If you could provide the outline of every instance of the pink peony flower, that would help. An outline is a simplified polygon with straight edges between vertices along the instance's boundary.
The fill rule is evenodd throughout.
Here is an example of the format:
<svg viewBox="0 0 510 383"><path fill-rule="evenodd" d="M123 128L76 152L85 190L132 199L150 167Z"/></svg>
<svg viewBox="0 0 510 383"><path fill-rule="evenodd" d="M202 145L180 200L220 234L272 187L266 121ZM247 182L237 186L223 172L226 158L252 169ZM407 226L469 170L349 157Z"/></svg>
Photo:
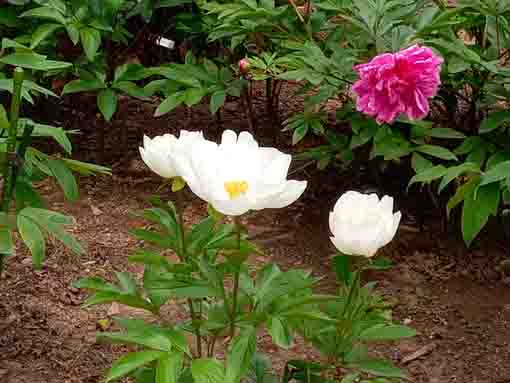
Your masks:
<svg viewBox="0 0 510 383"><path fill-rule="evenodd" d="M375 118L378 123L392 123L401 114L406 114L410 119L417 120L425 118L429 112L429 98L436 96L440 82L440 72L443 59L435 54L430 48L415 45L396 53L389 53L378 55L368 63L355 66L354 68L361 78L353 85L352 90L358 95L357 102L357 110Z"/></svg>
<svg viewBox="0 0 510 383"><path fill-rule="evenodd" d="M250 63L249 63L248 59L244 58L239 61L239 69L241 73L245 74L249 71L250 67Z"/></svg>

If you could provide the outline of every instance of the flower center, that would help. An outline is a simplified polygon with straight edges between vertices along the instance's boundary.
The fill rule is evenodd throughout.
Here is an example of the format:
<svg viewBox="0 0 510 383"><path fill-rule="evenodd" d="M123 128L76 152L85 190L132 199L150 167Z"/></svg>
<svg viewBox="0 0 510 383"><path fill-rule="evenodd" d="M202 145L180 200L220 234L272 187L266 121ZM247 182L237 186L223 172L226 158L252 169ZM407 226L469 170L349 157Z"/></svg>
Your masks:
<svg viewBox="0 0 510 383"><path fill-rule="evenodd" d="M226 182L224 183L224 187L229 196L231 200L235 199L246 193L249 187L247 182L245 181L229 181L231 182Z"/></svg>

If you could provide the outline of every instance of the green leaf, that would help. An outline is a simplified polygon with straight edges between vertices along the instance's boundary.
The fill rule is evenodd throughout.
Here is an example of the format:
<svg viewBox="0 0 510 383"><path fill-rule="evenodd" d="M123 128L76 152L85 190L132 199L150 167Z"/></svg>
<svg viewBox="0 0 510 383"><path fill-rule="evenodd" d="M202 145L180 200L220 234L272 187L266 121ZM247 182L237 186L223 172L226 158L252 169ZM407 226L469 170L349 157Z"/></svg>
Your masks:
<svg viewBox="0 0 510 383"><path fill-rule="evenodd" d="M389 341L412 337L416 336L416 331L409 327L400 325L386 325L377 325L369 328L363 331L360 335L360 339L366 341Z"/></svg>
<svg viewBox="0 0 510 383"><path fill-rule="evenodd" d="M411 161L412 167L415 171L416 173L420 173L426 170L426 169L434 167L434 166L433 162L427 159L420 154L416 152L415 151L412 155Z"/></svg>
<svg viewBox="0 0 510 383"><path fill-rule="evenodd" d="M34 129L32 133L32 137L50 137L60 144L63 149L70 155L72 151L72 144L68 137L66 132L64 129L52 126L35 123L33 121L24 119L20 119L20 123L24 123L33 127Z"/></svg>
<svg viewBox="0 0 510 383"><path fill-rule="evenodd" d="M12 254L13 246L12 235L11 231L8 227L2 226L0 226L0 254L5 255L10 255Z"/></svg>
<svg viewBox="0 0 510 383"><path fill-rule="evenodd" d="M487 223L490 216L492 215L496 215L500 203L501 193L499 185L495 183L479 187L467 194L464 200L464 205L462 213L462 230L464 241L468 247Z"/></svg>
<svg viewBox="0 0 510 383"><path fill-rule="evenodd" d="M112 118L117 108L118 98L116 92L111 89L105 89L100 91L97 97L97 103L100 110L106 121L111 121Z"/></svg>
<svg viewBox="0 0 510 383"><path fill-rule="evenodd" d="M403 379L407 377L400 369L394 366L391 362L383 360L367 360L365 361L357 362L355 366L364 372L377 376L381 377L396 378L401 378Z"/></svg>
<svg viewBox="0 0 510 383"><path fill-rule="evenodd" d="M132 97L140 98L141 99L145 99L150 96L149 92L150 91L145 88L140 87L133 82L129 81L122 81L112 84L112 88L114 88Z"/></svg>
<svg viewBox="0 0 510 383"><path fill-rule="evenodd" d="M37 55L33 53L14 53L0 58L0 63L16 66L28 69L46 71L64 69L69 67L73 64L66 62L47 60L43 56Z"/></svg>
<svg viewBox="0 0 510 383"><path fill-rule="evenodd" d="M151 362L163 357L167 354L165 352L157 351L141 351L127 354L113 363L106 377L106 382L110 382L121 378L133 372L137 369Z"/></svg>
<svg viewBox="0 0 510 383"><path fill-rule="evenodd" d="M178 379L180 374L183 367L183 354L178 352L173 351L168 353L167 355L163 357L158 359L156 370L156 376L155 383L178 383Z"/></svg>
<svg viewBox="0 0 510 383"><path fill-rule="evenodd" d="M22 239L29 249L32 255L33 264L36 269L40 269L43 263L45 254L45 238L43 233L37 224L30 218L21 214L17 218L17 224L18 230Z"/></svg>
<svg viewBox="0 0 510 383"><path fill-rule="evenodd" d="M102 279L98 277L86 277L88 278L83 278L78 281L74 283L74 287L80 289L86 289L96 291L108 292L117 293L121 293L120 289L116 286L111 283L107 282Z"/></svg>
<svg viewBox="0 0 510 383"><path fill-rule="evenodd" d="M152 312L152 313L157 312L156 307L146 300L138 296L131 295L123 293L116 293L112 292L102 291L94 294L90 297L83 303L84 307L113 302L117 302L130 307L142 309Z"/></svg>
<svg viewBox="0 0 510 383"><path fill-rule="evenodd" d="M40 228L52 235L77 254L82 254L84 250L77 240L63 229L64 225L74 224L74 220L70 217L48 210L30 207L26 207L17 214L24 215L29 218L34 222L38 224Z"/></svg>
<svg viewBox="0 0 510 383"><path fill-rule="evenodd" d="M32 49L36 48L39 44L49 36L53 34L58 29L62 28L61 24L48 23L50 24L44 24L40 26L36 29L32 35L32 41L30 47Z"/></svg>
<svg viewBox="0 0 510 383"><path fill-rule="evenodd" d="M117 278L119 282L123 292L127 293L131 295L137 295L138 288L136 282L133 277L129 274L125 272L115 272Z"/></svg>
<svg viewBox="0 0 510 383"><path fill-rule="evenodd" d="M185 91L183 96L184 101L188 107L190 107L199 103L205 95L205 93L204 89L200 88L190 88Z"/></svg>
<svg viewBox="0 0 510 383"><path fill-rule="evenodd" d="M102 332L97 334L97 338L101 340L102 339L109 341L113 343L130 344L142 346L158 351L170 352L172 345L171 341L160 331L149 331L145 329L142 331L129 331L126 333L119 332L115 333L107 332Z"/></svg>
<svg viewBox="0 0 510 383"><path fill-rule="evenodd" d="M37 7L39 8L34 8L23 13L18 17L32 17L53 20L61 24L66 24L66 20L62 13L51 7Z"/></svg>
<svg viewBox="0 0 510 383"><path fill-rule="evenodd" d="M210 112L214 114L215 113L221 108L225 102L226 97L226 93L225 90L218 90L211 95L210 104Z"/></svg>
<svg viewBox="0 0 510 383"><path fill-rule="evenodd" d="M215 359L211 359L196 359L192 361L191 366L191 372L195 383L225 383L225 375L224 368L221 362Z"/></svg>
<svg viewBox="0 0 510 383"><path fill-rule="evenodd" d="M510 178L510 161L505 161L496 165L489 170L482 176L480 186L487 185L493 183L502 181L502 180Z"/></svg>
<svg viewBox="0 0 510 383"><path fill-rule="evenodd" d="M449 150L445 148L439 146L431 145L422 145L414 149L422 153L430 155L434 157L435 157L446 160L457 160L457 157Z"/></svg>
<svg viewBox="0 0 510 383"><path fill-rule="evenodd" d="M448 168L444 175L442 180L439 186L438 192L441 193L447 185L448 185L455 179L461 175L465 173L481 173L478 165L470 162L466 162L466 163L453 167Z"/></svg>
<svg viewBox="0 0 510 383"><path fill-rule="evenodd" d="M88 27L80 29L80 36L83 48L85 52L87 59L92 62L95 58L97 52L101 44L101 33L96 29Z"/></svg>
<svg viewBox="0 0 510 383"><path fill-rule="evenodd" d="M460 139L463 139L467 137L462 133L453 129L449 128L434 128L427 132L428 136L436 138Z"/></svg>
<svg viewBox="0 0 510 383"><path fill-rule="evenodd" d="M350 260L349 256L345 255L338 255L333 258L333 262L334 268L336 274L337 280L341 282L347 286L350 286L352 279L352 273L350 269Z"/></svg>
<svg viewBox="0 0 510 383"><path fill-rule="evenodd" d="M305 122L304 122L298 126L294 129L294 131L292 139L292 144L295 145L301 141L306 135L307 134L309 129L309 125Z"/></svg>
<svg viewBox="0 0 510 383"><path fill-rule="evenodd" d="M458 205L463 202L467 195L475 190L479 184L480 180L480 176L476 176L471 178L469 181L457 188L455 195L449 200L447 207L447 215L449 216L451 211Z"/></svg>
<svg viewBox="0 0 510 383"><path fill-rule="evenodd" d="M171 111L181 104L183 101L183 94L181 93L174 93L166 98L158 107L155 112L155 117L159 117Z"/></svg>
<svg viewBox="0 0 510 383"><path fill-rule="evenodd" d="M70 82L66 84L62 91L62 95L81 92L94 91L106 88L106 85L98 79L86 80L78 79Z"/></svg>
<svg viewBox="0 0 510 383"><path fill-rule="evenodd" d="M0 129L5 129L6 131L9 127L9 120L5 108L0 103Z"/></svg>
<svg viewBox="0 0 510 383"><path fill-rule="evenodd" d="M250 326L242 331L234 340L227 355L226 373L225 378L225 383L238 383L245 375L249 368L256 351L257 341L256 332L255 328Z"/></svg>
<svg viewBox="0 0 510 383"><path fill-rule="evenodd" d="M129 64L129 63L117 67L115 71L114 78L115 83L119 82L130 81L136 81L144 79L153 73L147 71L144 66L140 64Z"/></svg>
<svg viewBox="0 0 510 383"><path fill-rule="evenodd" d="M510 111L498 111L490 114L481 124L479 129L479 133L482 134L490 132L496 129L504 123L510 122Z"/></svg>
<svg viewBox="0 0 510 383"><path fill-rule="evenodd" d="M440 178L447 172L447 168L442 165L438 165L433 167L428 168L417 174L411 179L409 183L408 188L415 183L430 183L430 182Z"/></svg>
<svg viewBox="0 0 510 383"><path fill-rule="evenodd" d="M78 27L78 22L74 22L76 23L69 23L65 26L69 37L75 46L79 43L80 37L80 33Z"/></svg>
<svg viewBox="0 0 510 383"><path fill-rule="evenodd" d="M280 347L287 349L293 345L293 338L289 328L287 324L279 317L271 316L267 322L268 331L271 336L274 343Z"/></svg>
<svg viewBox="0 0 510 383"><path fill-rule="evenodd" d="M75 178L73 174L69 168L62 161L57 159L50 158L45 162L64 192L66 198L72 201L76 201L79 197L79 191L77 183Z"/></svg>

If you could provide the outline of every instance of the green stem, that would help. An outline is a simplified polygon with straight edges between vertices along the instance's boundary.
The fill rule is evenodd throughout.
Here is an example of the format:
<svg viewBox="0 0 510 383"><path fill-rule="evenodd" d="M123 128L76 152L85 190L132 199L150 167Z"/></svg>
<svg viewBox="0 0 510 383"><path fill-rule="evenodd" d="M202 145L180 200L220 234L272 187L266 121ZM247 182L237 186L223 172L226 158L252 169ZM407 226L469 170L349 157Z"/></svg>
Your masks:
<svg viewBox="0 0 510 383"><path fill-rule="evenodd" d="M184 199L182 195L183 191L179 191L175 193L176 195L176 205L177 215L179 230L179 252L178 256L180 257L181 261L185 261L187 259L185 239L184 216Z"/></svg>
<svg viewBox="0 0 510 383"><path fill-rule="evenodd" d="M176 202L177 216L179 228L179 254L181 261L188 262L188 257L186 247L185 235L184 218L184 205L183 190L176 192ZM194 302L192 299L188 299L187 301L190 313L192 324L194 331L196 339L197 353L199 358L202 357L202 338L201 334L200 327L196 313L194 309Z"/></svg>
<svg viewBox="0 0 510 383"><path fill-rule="evenodd" d="M236 265L236 269L234 273L234 279L233 294L232 303L231 320L231 324L230 333L232 339L235 333L235 324L237 312L238 299L239 289L239 284L240 274L239 265ZM241 236L242 226L239 218L235 217L234 221L235 223L238 249L241 250Z"/></svg>
<svg viewBox="0 0 510 383"><path fill-rule="evenodd" d="M21 104L21 96L24 73L22 68L16 68L14 74L14 79L13 92L10 115L10 123L8 131L7 145L6 153L7 157L5 162L3 176L4 174L4 186L2 195L1 210L7 213L11 204L11 200L9 191L12 189L13 175L12 171L15 165L13 157L16 153L17 132L20 106Z"/></svg>
<svg viewBox="0 0 510 383"><path fill-rule="evenodd" d="M498 57L501 53L500 36L500 30L499 15L496 15L496 37L497 53Z"/></svg>
<svg viewBox="0 0 510 383"><path fill-rule="evenodd" d="M198 358L202 358L202 339L201 335L200 326L197 322L198 318L196 313L194 309L194 304L192 299L188 299L188 304L192 321L192 325L194 329L195 333L197 350Z"/></svg>
<svg viewBox="0 0 510 383"><path fill-rule="evenodd" d="M5 161L3 171L4 183L2 193L1 205L0 207L2 212L8 214L10 208L14 183L14 174L16 163L16 157L15 159L16 152L17 132L20 108L22 100L22 88L24 77L24 72L22 68L16 68L14 72L13 85L13 91L10 115L10 124L8 130L8 135L6 145ZM4 270L4 264L5 254L0 254L0 273Z"/></svg>

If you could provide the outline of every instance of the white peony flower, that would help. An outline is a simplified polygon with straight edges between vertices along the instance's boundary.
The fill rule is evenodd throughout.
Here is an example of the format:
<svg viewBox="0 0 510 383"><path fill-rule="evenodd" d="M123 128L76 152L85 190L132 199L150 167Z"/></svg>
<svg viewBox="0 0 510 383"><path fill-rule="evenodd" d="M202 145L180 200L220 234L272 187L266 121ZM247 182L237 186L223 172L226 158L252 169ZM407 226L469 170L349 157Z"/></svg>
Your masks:
<svg viewBox="0 0 510 383"><path fill-rule="evenodd" d="M179 174L195 194L212 205L216 210L223 214L233 216L241 215L251 210L260 210L268 208L282 208L291 204L301 196L308 183L304 181L287 181L287 176L292 157L272 148L260 147L251 134L243 131L238 137L235 132L228 130L223 133L221 145L203 139L199 145L193 146L189 160L184 156L176 158L176 164Z"/></svg>
<svg viewBox="0 0 510 383"><path fill-rule="evenodd" d="M331 239L336 248L345 255L350 255L370 257L374 256L379 249L389 243L395 235L401 219L401 212L393 213L393 198L385 195L380 201L376 194L367 195L352 191L348 191L340 197L330 215L329 222L331 231L333 235Z"/></svg>
<svg viewBox="0 0 510 383"><path fill-rule="evenodd" d="M144 147L139 148L141 156L146 165L155 173L164 178L173 178L179 176L175 164L174 157L178 155L181 159L184 158L186 153L190 153L192 146L198 142L204 140L202 132L190 132L182 130L178 139L173 134L166 134L162 136L158 136L151 139L144 135Z"/></svg>

